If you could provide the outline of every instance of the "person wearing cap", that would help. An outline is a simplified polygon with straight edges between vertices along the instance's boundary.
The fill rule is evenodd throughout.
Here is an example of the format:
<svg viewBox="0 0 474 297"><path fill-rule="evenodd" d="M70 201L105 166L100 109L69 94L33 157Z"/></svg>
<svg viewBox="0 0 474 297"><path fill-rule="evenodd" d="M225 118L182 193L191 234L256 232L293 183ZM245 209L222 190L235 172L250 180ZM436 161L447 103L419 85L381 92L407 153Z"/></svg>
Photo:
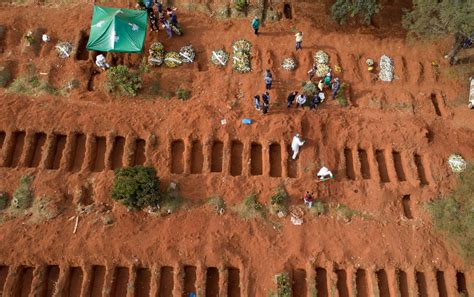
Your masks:
<svg viewBox="0 0 474 297"><path fill-rule="evenodd" d="M301 147L305 142L306 141L302 140L299 134L296 134L293 138L291 146L291 148L293 152L292 159L295 160L299 152L300 145Z"/></svg>
<svg viewBox="0 0 474 297"><path fill-rule="evenodd" d="M252 27L254 30L255 35L258 35L258 31L260 26L260 21L258 17L259 16L255 16L251 23Z"/></svg>
<svg viewBox="0 0 474 297"><path fill-rule="evenodd" d="M339 78L334 78L334 79L331 86L332 90L332 98L335 99L336 99L337 94L340 88L340 83Z"/></svg>

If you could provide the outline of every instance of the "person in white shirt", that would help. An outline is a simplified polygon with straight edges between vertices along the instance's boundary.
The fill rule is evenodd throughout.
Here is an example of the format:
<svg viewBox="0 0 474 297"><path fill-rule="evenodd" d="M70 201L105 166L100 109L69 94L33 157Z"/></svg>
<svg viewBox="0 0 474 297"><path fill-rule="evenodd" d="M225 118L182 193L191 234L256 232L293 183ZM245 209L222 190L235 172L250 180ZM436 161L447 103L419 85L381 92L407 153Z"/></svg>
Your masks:
<svg viewBox="0 0 474 297"><path fill-rule="evenodd" d="M103 54L99 54L96 58L96 64L100 69L105 70L109 68L110 67L108 63L107 63L105 58Z"/></svg>
<svg viewBox="0 0 474 297"><path fill-rule="evenodd" d="M303 94L301 94L296 97L296 107L297 109L300 105L304 110L304 104L305 104L307 99L305 95Z"/></svg>
<svg viewBox="0 0 474 297"><path fill-rule="evenodd" d="M300 50L302 49L303 33L301 32L299 32L295 34L296 48L296 50Z"/></svg>
<svg viewBox="0 0 474 297"><path fill-rule="evenodd" d="M319 180L324 180L328 178L333 178L333 174L332 173L328 168L323 166L319 171L317 174L317 176L321 179Z"/></svg>
<svg viewBox="0 0 474 297"><path fill-rule="evenodd" d="M299 134L296 134L293 138L291 146L292 152L293 150L293 154L292 158L293 160L296 159L297 155L298 155L300 146L302 146L305 142L306 141L302 140Z"/></svg>

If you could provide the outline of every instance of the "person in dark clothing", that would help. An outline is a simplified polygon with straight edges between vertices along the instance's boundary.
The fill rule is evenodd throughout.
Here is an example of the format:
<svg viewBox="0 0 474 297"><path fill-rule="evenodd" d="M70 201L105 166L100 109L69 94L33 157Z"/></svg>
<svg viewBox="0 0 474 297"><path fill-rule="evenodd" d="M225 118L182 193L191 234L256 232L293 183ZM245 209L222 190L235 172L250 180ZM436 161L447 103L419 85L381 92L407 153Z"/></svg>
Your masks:
<svg viewBox="0 0 474 297"><path fill-rule="evenodd" d="M332 98L335 99L336 99L337 93L338 93L340 89L340 85L339 78L335 78L333 81L331 86L332 90Z"/></svg>
<svg viewBox="0 0 474 297"><path fill-rule="evenodd" d="M269 110L269 105L268 101L264 101L262 108L262 112L263 114L267 114Z"/></svg>
<svg viewBox="0 0 474 297"><path fill-rule="evenodd" d="M261 96L257 95L253 97L255 105L256 110L260 110L260 97Z"/></svg>
<svg viewBox="0 0 474 297"><path fill-rule="evenodd" d="M315 94L317 95L314 95L310 103L310 110L313 109L315 109L318 105L320 103L320 99L319 94Z"/></svg>
<svg viewBox="0 0 474 297"><path fill-rule="evenodd" d="M269 97L269 92L266 92L262 94L262 98L264 103L269 104L270 96Z"/></svg>
<svg viewBox="0 0 474 297"><path fill-rule="evenodd" d="M157 31L159 30L158 21L154 12L155 11L151 12L149 16L150 22L150 26L152 31Z"/></svg>
<svg viewBox="0 0 474 297"><path fill-rule="evenodd" d="M296 96L298 93L298 91L293 91L295 92L291 92L288 96L287 99L287 106L289 109L292 105L294 100L295 100Z"/></svg>
<svg viewBox="0 0 474 297"><path fill-rule="evenodd" d="M163 13L163 6L161 2L162 1L155 0L155 1L157 8L158 13Z"/></svg>
<svg viewBox="0 0 474 297"><path fill-rule="evenodd" d="M256 16L255 15L254 19L253 19L251 24L254 31L254 34L257 35L258 35L258 33L260 25L260 21L258 17Z"/></svg>
<svg viewBox="0 0 474 297"><path fill-rule="evenodd" d="M178 22L176 13L174 11L171 16L170 23L175 26L178 26Z"/></svg>

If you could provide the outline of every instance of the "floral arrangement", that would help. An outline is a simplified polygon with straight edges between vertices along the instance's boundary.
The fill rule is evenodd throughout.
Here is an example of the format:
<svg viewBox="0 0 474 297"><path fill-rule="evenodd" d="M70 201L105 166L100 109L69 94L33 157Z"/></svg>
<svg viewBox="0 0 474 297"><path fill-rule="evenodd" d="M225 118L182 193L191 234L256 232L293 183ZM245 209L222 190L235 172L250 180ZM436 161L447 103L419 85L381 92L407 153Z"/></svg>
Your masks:
<svg viewBox="0 0 474 297"><path fill-rule="evenodd" d="M183 46L180 50L179 54L183 63L190 63L194 62L195 56L195 52L191 44L186 46Z"/></svg>
<svg viewBox="0 0 474 297"><path fill-rule="evenodd" d="M212 51L210 59L212 64L216 65L218 67L225 67L228 61L229 57L227 53L222 49L218 49L213 51Z"/></svg>
<svg viewBox="0 0 474 297"><path fill-rule="evenodd" d="M162 43L158 42L154 42L150 47L149 52L148 63L151 65L155 66L159 66L163 63L165 55L164 45Z"/></svg>
<svg viewBox="0 0 474 297"><path fill-rule="evenodd" d="M164 62L167 67L174 68L181 65L183 63L180 56L178 52L172 51L169 52L165 54Z"/></svg>
<svg viewBox="0 0 474 297"><path fill-rule="evenodd" d="M288 71L291 71L295 69L297 65L295 60L293 58L289 57L283 60L281 66L282 64L282 68Z"/></svg>

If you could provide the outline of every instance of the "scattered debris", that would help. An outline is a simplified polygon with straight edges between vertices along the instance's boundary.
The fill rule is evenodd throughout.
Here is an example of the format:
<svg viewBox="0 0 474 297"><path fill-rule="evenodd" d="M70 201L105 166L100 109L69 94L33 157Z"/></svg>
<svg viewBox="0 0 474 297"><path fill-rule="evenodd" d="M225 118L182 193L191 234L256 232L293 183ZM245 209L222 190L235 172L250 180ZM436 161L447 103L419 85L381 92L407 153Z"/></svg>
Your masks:
<svg viewBox="0 0 474 297"><path fill-rule="evenodd" d="M242 118L242 123L246 125L248 125L252 124L253 121L251 119L245 118L243 120Z"/></svg>
<svg viewBox="0 0 474 297"><path fill-rule="evenodd" d="M74 227L73 234L76 234L78 226L79 220L79 216L76 216L75 219L75 223Z"/></svg>
<svg viewBox="0 0 474 297"><path fill-rule="evenodd" d="M221 121L221 125L226 125L227 124L227 120L226 119L222 119Z"/></svg>
<svg viewBox="0 0 474 297"><path fill-rule="evenodd" d="M289 210L291 216L290 221L295 225L302 225L303 221L302 216L303 218L303 212L300 208L293 206L291 206Z"/></svg>

